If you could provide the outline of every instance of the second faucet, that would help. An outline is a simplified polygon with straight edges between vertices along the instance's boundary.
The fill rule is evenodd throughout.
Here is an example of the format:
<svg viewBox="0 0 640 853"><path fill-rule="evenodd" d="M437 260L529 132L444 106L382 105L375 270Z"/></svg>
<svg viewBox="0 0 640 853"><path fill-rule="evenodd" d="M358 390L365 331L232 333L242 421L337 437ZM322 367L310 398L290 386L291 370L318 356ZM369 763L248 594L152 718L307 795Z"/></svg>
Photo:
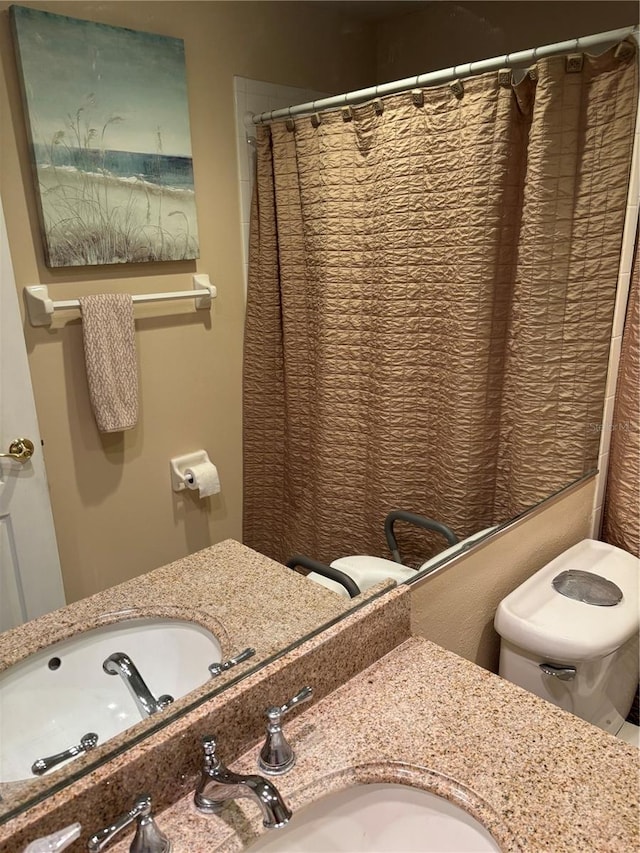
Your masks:
<svg viewBox="0 0 640 853"><path fill-rule="evenodd" d="M287 824L292 815L275 786L270 781L258 775L243 775L234 773L224 766L216 754L216 740L211 736L205 736L202 741L204 752L204 764L194 797L194 805L203 813L212 814L220 812L226 801L244 797L252 799L261 809L264 826L268 828L280 828Z"/></svg>

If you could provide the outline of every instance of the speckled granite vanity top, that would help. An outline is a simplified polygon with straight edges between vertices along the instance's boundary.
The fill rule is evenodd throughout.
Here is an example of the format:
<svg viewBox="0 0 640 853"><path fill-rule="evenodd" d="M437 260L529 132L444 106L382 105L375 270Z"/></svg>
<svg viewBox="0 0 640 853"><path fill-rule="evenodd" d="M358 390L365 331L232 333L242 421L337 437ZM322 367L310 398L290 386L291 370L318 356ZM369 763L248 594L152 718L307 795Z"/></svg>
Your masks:
<svg viewBox="0 0 640 853"><path fill-rule="evenodd" d="M267 657L350 608L350 602L233 540L227 540L0 634L0 672L19 660L49 645L79 633L125 619L158 616L195 622L210 630L220 641L224 658L249 645L254 645L260 658Z"/></svg>
<svg viewBox="0 0 640 853"><path fill-rule="evenodd" d="M256 649L256 655L213 681L209 680L172 704L167 714L174 715L185 707L291 645L302 637L341 615L357 602L340 596L233 540L227 540L218 544L0 634L0 673L15 663L50 645L89 630L125 620L149 617L161 617L196 623L212 632L221 644L223 661L250 645ZM115 752L130 740L157 725L158 719L150 716L101 744L89 754L76 759L73 765L26 782L0 783L0 795L4 800L0 812L22 800L37 796L72 771L97 762L105 755ZM389 582L364 593L361 598L375 597Z"/></svg>
<svg viewBox="0 0 640 853"><path fill-rule="evenodd" d="M291 721L285 727L297 754L297 764L288 774L273 780L294 812L320 796L358 781L401 781L431 790L467 809L484 824L504 851L575 853L614 851L625 853L639 849L638 812L638 751L563 711L423 639L411 638ZM263 831L258 809L250 800L235 800L220 817L205 817L196 811L188 795L158 814L158 824L173 842L173 853L225 853L244 849ZM238 772L255 773L259 743L231 765ZM113 847L114 853L126 853L127 842ZM225 758L224 742L220 742L220 755Z"/></svg>

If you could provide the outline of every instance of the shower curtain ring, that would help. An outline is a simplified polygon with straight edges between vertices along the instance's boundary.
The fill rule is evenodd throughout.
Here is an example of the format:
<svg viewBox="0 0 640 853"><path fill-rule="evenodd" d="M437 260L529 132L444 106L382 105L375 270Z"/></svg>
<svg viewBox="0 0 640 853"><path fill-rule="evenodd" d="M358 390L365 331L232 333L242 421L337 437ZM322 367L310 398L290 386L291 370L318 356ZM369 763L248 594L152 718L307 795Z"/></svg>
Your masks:
<svg viewBox="0 0 640 853"><path fill-rule="evenodd" d="M287 131L291 132L295 132L295 122L291 114L292 106L287 107L288 118L285 119L285 124Z"/></svg>

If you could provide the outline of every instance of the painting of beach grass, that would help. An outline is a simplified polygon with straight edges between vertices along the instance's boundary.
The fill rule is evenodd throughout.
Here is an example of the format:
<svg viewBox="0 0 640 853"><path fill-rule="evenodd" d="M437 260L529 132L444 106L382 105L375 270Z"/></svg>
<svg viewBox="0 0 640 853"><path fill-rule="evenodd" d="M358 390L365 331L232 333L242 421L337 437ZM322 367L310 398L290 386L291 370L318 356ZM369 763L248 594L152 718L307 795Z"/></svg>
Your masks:
<svg viewBox="0 0 640 853"><path fill-rule="evenodd" d="M195 259L199 254L183 41L12 5L11 12L39 198L47 265L57 267Z"/></svg>

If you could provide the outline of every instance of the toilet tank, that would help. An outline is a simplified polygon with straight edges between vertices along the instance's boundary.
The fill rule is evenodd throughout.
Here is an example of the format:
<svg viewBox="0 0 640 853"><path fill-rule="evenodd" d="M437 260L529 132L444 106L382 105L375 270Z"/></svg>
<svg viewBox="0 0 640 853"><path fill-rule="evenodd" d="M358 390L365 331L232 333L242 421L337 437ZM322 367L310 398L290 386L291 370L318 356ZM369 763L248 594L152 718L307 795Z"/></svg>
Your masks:
<svg viewBox="0 0 640 853"><path fill-rule="evenodd" d="M640 560L619 548L594 540L583 540L551 561L503 600L497 609L494 625L501 638L499 675L614 734L623 723L631 705L638 681L638 631L640 622L638 597ZM563 595L554 586L554 579L565 579L567 571L572 582L568 585L570 593L575 577L580 595L587 589L586 598L609 602L596 604ZM621 594L620 600L613 604L610 595L614 584Z"/></svg>

